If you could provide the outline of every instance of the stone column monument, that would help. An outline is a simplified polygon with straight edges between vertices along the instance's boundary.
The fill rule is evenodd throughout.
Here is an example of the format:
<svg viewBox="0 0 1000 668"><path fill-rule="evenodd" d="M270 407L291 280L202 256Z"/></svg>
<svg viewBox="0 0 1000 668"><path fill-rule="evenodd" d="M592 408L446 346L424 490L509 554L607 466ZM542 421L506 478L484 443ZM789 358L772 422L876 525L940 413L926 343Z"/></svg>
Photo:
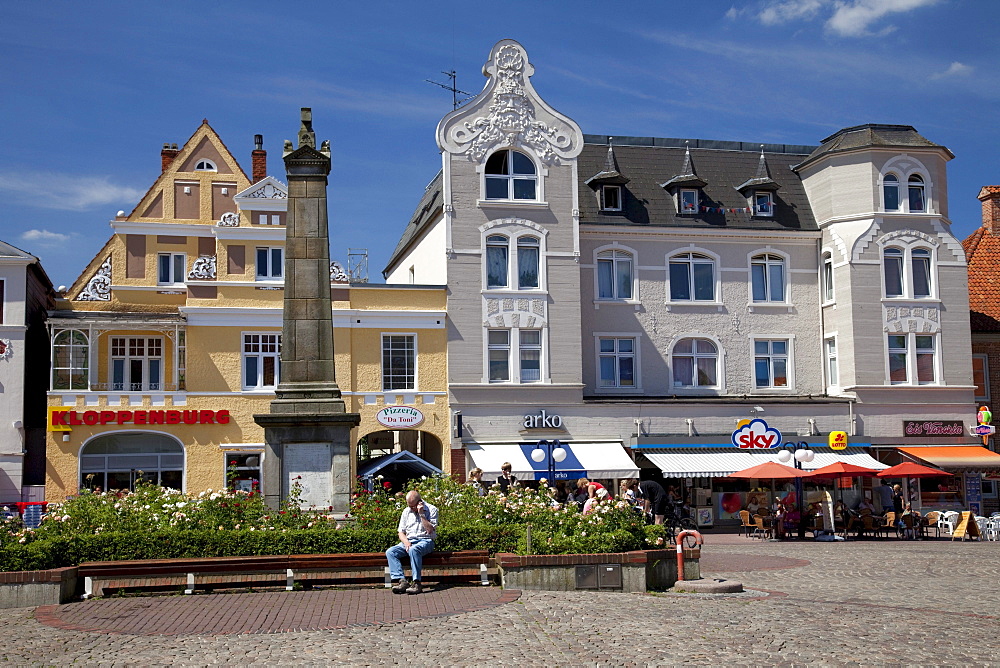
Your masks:
<svg viewBox="0 0 1000 668"><path fill-rule="evenodd" d="M288 203L286 222L284 305L279 383L268 414L254 415L255 422L264 428L266 443L261 482L267 504L274 508L298 481L305 506L333 507L335 512L348 513L354 480L351 429L361 421L357 413L348 413L335 377L326 187L331 164L328 140L317 150L310 109L303 107L297 149L286 139L283 157L288 181Z"/></svg>

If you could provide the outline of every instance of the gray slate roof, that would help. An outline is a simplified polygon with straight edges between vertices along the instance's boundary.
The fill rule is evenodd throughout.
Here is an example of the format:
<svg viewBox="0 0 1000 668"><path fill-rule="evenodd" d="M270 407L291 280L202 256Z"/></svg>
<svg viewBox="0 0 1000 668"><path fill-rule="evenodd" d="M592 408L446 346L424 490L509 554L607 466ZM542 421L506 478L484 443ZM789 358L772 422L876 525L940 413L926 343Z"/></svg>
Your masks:
<svg viewBox="0 0 1000 668"><path fill-rule="evenodd" d="M382 272L384 276L389 272L399 258L405 251L412 241L418 238L425 227L438 217L443 207L442 182L442 172L439 171L432 181L428 184L415 211L406 227L385 268Z"/></svg>
<svg viewBox="0 0 1000 668"><path fill-rule="evenodd" d="M29 259L37 260L37 258L29 253L0 240L0 257L19 257Z"/></svg>
<svg viewBox="0 0 1000 668"><path fill-rule="evenodd" d="M775 215L771 217L756 217L744 212L699 212L695 215L678 215L674 197L660 185L681 174L685 166L685 144L690 147L691 160L697 169L697 175L708 184L701 189L701 205L714 208L746 208L748 199L735 188L758 176L762 144L697 140L614 137L613 142L620 172L631 181L622 188L623 212L600 212L597 194L584 182L604 168L608 137L604 135L584 135L585 144L578 160L581 223L713 229L794 230L818 230L801 180L791 169L816 147L773 144L763 144L769 176L779 186L775 192Z"/></svg>
<svg viewBox="0 0 1000 668"><path fill-rule="evenodd" d="M843 129L821 141L821 145L817 148L796 168L800 168L827 154L869 148L895 147L904 148L940 148L945 150L950 157L954 157L950 150L923 137L910 125L864 124Z"/></svg>

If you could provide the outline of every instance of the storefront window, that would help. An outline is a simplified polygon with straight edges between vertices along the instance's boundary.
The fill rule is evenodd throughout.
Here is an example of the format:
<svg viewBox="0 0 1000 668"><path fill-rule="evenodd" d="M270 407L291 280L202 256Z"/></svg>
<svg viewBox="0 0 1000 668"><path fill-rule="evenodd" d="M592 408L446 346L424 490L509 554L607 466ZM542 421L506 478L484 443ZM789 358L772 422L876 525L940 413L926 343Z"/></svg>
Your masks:
<svg viewBox="0 0 1000 668"><path fill-rule="evenodd" d="M80 488L96 490L134 490L137 483L144 482L180 490L183 486L184 453L183 448L176 440L161 434L147 433L126 433L100 436L83 447L80 458Z"/></svg>
<svg viewBox="0 0 1000 668"><path fill-rule="evenodd" d="M261 453L257 452L249 453L242 453L230 452L224 453L224 461L226 485L228 489L244 491L259 491L261 475Z"/></svg>

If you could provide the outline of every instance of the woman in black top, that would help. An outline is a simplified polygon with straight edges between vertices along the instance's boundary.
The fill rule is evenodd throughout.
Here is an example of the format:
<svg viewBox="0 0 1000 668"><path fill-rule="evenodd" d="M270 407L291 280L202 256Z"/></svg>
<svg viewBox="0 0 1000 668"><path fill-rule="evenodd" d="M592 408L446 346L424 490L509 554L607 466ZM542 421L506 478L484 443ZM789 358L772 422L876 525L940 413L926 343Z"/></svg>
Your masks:
<svg viewBox="0 0 1000 668"><path fill-rule="evenodd" d="M501 475L497 480L497 485L499 485L501 493L506 494L509 488L517 484L517 479L511 474L512 466L511 462L504 462L501 467Z"/></svg>

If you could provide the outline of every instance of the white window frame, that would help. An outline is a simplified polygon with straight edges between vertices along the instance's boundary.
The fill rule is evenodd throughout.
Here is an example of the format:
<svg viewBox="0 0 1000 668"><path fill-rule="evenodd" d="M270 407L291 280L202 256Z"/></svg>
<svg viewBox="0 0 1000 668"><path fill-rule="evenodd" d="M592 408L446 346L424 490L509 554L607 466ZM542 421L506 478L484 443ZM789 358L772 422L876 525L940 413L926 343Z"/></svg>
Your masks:
<svg viewBox="0 0 1000 668"><path fill-rule="evenodd" d="M984 395L975 394L974 398L976 402L989 402L991 398L990 378L989 367L989 355L982 353L972 353L973 379L973 385L976 386L975 378L976 372L976 362L982 362L982 368Z"/></svg>
<svg viewBox="0 0 1000 668"><path fill-rule="evenodd" d="M280 281L284 279L284 256L285 250L283 246L256 246L254 259L255 269L255 276L257 281ZM267 263L264 273L262 273L260 265L260 253L262 250L266 251ZM276 250L280 255L280 259L275 267L274 254Z"/></svg>
<svg viewBox="0 0 1000 668"><path fill-rule="evenodd" d="M697 215L699 211L699 190L691 188L681 188L678 190L677 201L677 211L679 215ZM685 196L688 195L693 199L693 208L689 210L684 208L685 206Z"/></svg>
<svg viewBox="0 0 1000 668"><path fill-rule="evenodd" d="M775 201L774 192L765 190L763 191L754 191L752 196L751 203L752 210L755 217L774 217ZM764 197L766 201L766 211L760 207L759 198Z"/></svg>
<svg viewBox="0 0 1000 668"><path fill-rule="evenodd" d="M784 306L789 305L790 282L789 278L790 274L789 259L787 255L770 248L753 251L748 258L749 279L748 284L750 305L755 306L777 305ZM765 269L764 283L766 294L766 298L762 300L755 300L753 282L755 265L763 265ZM779 299L774 299L771 291L770 280L773 266L782 266L782 294ZM762 261L757 258L764 258Z"/></svg>
<svg viewBox="0 0 1000 668"><path fill-rule="evenodd" d="M828 388L840 388L839 356L837 334L824 336L823 345L824 373L826 384Z"/></svg>
<svg viewBox="0 0 1000 668"><path fill-rule="evenodd" d="M212 160L205 158L199 158L195 165L194 171L213 172L217 172L218 170L217 166ZM202 167L203 163L207 167Z"/></svg>
<svg viewBox="0 0 1000 668"><path fill-rule="evenodd" d="M223 470L223 479L225 482L225 489L231 489L235 488L245 491L253 491L252 481L257 480L256 492L263 493L263 482L262 478L263 464L265 453L263 450L227 450L222 453L224 455ZM248 466L244 460L244 465L240 466L238 460L235 468L237 473L256 471L258 476L251 478L251 485L242 485L230 487L230 462L234 458L248 458L251 457L257 457L257 466Z"/></svg>
<svg viewBox="0 0 1000 668"><path fill-rule="evenodd" d="M516 222L509 225L486 227L482 228L482 280L483 290L491 292L506 291L517 293L546 292L546 278L545 274L546 260L545 242L546 234L544 230L521 226ZM521 248L536 250L537 257L537 286L521 286ZM506 258L505 268L507 281L502 285L490 285L489 257L491 248L498 249L502 248Z"/></svg>
<svg viewBox="0 0 1000 668"><path fill-rule="evenodd" d="M530 153L513 148L504 147L492 152L486 157L482 164L481 197L482 202L514 202L537 203L542 201L541 187L542 179L541 167ZM506 175L486 174L486 166L491 158L502 150L520 154L528 159L534 168L534 174L513 174L513 159L508 160L508 169L511 173ZM487 197L487 182L488 178L497 179L504 178L507 182L507 197L502 198L498 197ZM514 198L514 180L529 181L534 182L534 198Z"/></svg>
<svg viewBox="0 0 1000 668"><path fill-rule="evenodd" d="M642 334L638 332L594 332L594 358L595 362L594 385L596 393L624 393L633 394L642 393L641 362L641 350ZM627 340L633 341L633 349L631 353L633 368L633 385L621 385L621 369L619 359L630 355L620 350L618 341ZM616 361L614 385L603 385L601 375L601 357L614 355ZM601 341L615 339L615 351L601 353Z"/></svg>
<svg viewBox="0 0 1000 668"><path fill-rule="evenodd" d="M262 226L281 226L281 218L280 214L258 213L258 224Z"/></svg>
<svg viewBox="0 0 1000 668"><path fill-rule="evenodd" d="M490 384L503 384L512 385L550 383L550 376L547 366L548 328L530 327L486 327L484 331L484 357L483 382ZM507 378L494 380L490 376L491 351L495 352L506 351ZM522 353L527 351L538 352L538 379L525 380L523 370L524 357ZM506 344L491 344L489 338L490 332L507 332ZM521 335L526 332L538 332L538 343L523 344Z"/></svg>
<svg viewBox="0 0 1000 668"><path fill-rule="evenodd" d="M936 211L933 195L934 185L930 178L930 170L919 160L912 155L903 154L894 157L882 166L878 179L879 195L882 211L891 214L931 214ZM919 210L911 209L909 193L910 179L914 175L922 181L924 208ZM885 197L886 178L890 173L897 178L898 208L894 209L887 209Z"/></svg>
<svg viewBox="0 0 1000 668"><path fill-rule="evenodd" d="M417 332L382 332L381 337L381 388L383 392L392 392L417 391L418 344ZM409 339L412 357L411 363L412 367L411 373L395 374L389 374L386 364L387 351L391 355L393 348L387 349L387 341L399 337ZM389 387L386 382L387 376L402 375L404 379L408 376L412 377L412 382L406 387Z"/></svg>
<svg viewBox="0 0 1000 668"><path fill-rule="evenodd" d="M894 238L885 240L880 249L880 268L882 280L882 295L884 300L937 300L938 283L937 278L936 248L923 242L902 243L900 239ZM915 260L914 251L926 252L926 256L922 255L916 255L920 258L926 257L927 267L928 295L915 295L915 275L914 266ZM887 257L899 258L901 279L901 294L895 295L889 295L887 288L887 276L886 261ZM899 254L890 254L889 251L899 251Z"/></svg>
<svg viewBox="0 0 1000 668"><path fill-rule="evenodd" d="M899 175L891 171L883 174L880 179L880 190L882 201L882 210L886 212L898 212L902 211L902 200L900 196L900 186ZM893 188L896 192L896 208L889 208L887 202L886 193L888 188ZM888 180L891 175L892 180Z"/></svg>
<svg viewBox="0 0 1000 668"><path fill-rule="evenodd" d="M278 331L247 331L241 332L240 343L240 363L241 387L243 391L264 390L273 390L280 383L280 357L282 341L282 333ZM274 358L274 385L264 383L264 358ZM246 360L249 356L257 359L257 378L253 384L248 382L247 364ZM260 348L256 351L248 351L247 346L256 344ZM277 350L263 350L263 346L273 346ZM256 341L248 341L248 337L262 337ZM264 341L263 337L274 337L273 340Z"/></svg>
<svg viewBox="0 0 1000 668"><path fill-rule="evenodd" d="M834 267L832 251L824 251L821 255L820 271L821 305L827 305L836 303L835 283L834 274Z"/></svg>
<svg viewBox="0 0 1000 668"><path fill-rule="evenodd" d="M907 211L911 213L926 213L928 209L927 190L923 176L919 172L915 172L908 175L906 186L907 197L906 201L907 205ZM914 189L919 190L923 206L918 209L913 208L912 203L912 195L910 191Z"/></svg>
<svg viewBox="0 0 1000 668"><path fill-rule="evenodd" d="M495 233L486 235L484 242L484 268L485 272L484 283L485 290L503 290L510 289L511 264L510 251L510 236L505 234ZM495 249L498 252L502 250L504 257L503 265L505 273L505 279L502 283L490 284L490 261L491 249Z"/></svg>
<svg viewBox="0 0 1000 668"><path fill-rule="evenodd" d="M108 337L108 385L110 391L128 393L135 392L164 391L164 384L166 357L163 337L142 335L118 334ZM136 384L131 375L132 364L135 360L140 362L142 380ZM116 361L122 364L122 379L120 387L116 386L114 378ZM132 340L142 340L142 354L134 354ZM151 361L158 362L157 378L151 378ZM115 348L117 339L123 341L123 352L116 355ZM151 340L159 348L159 354L150 354Z"/></svg>
<svg viewBox="0 0 1000 668"><path fill-rule="evenodd" d="M160 252L157 255L157 285L185 285L187 268L186 253ZM164 258L168 258L168 263L167 280L163 280L162 263ZM176 276L178 261L181 265L180 276Z"/></svg>
<svg viewBox="0 0 1000 668"><path fill-rule="evenodd" d="M600 200L600 207L601 211L609 211L618 212L622 211L622 187L619 185L602 185L599 192ZM615 198L617 201L617 206L609 205L609 193L616 193Z"/></svg>
<svg viewBox="0 0 1000 668"><path fill-rule="evenodd" d="M885 376L887 385L931 386L942 385L942 376L939 334L922 332L889 332L884 336L885 354ZM891 380L890 358L891 354L903 354L905 358L904 362L907 379L896 381ZM919 380L919 374L920 356L932 355L931 368L933 375L932 380ZM902 338L904 343L904 347L890 347L890 341L893 337ZM918 348L918 339L931 339L932 348Z"/></svg>
<svg viewBox="0 0 1000 668"><path fill-rule="evenodd" d="M718 340L703 334L693 334L677 337L671 344L669 350L669 361L670 367L669 382L672 392L702 392L709 390L717 392L722 390L724 384L722 348ZM713 359L715 364L716 385L701 385L697 383L698 359ZM685 385L677 383L675 378L676 366L675 360L678 356L692 359L692 384ZM711 354L695 350L698 341L705 341L715 346L715 352ZM692 354L677 353L677 346L687 340L692 341Z"/></svg>
<svg viewBox="0 0 1000 668"><path fill-rule="evenodd" d="M627 303L632 304L639 303L638 264L638 255L635 250L624 246L612 245L594 249L594 299L596 304L616 303ZM609 252L612 254L610 259L612 267L612 290L615 296L602 298L600 288L600 266L602 262L608 262L610 258L602 258L601 255ZM631 297L619 297L618 292L617 276L618 268L618 263L628 261L631 265Z"/></svg>
<svg viewBox="0 0 1000 668"><path fill-rule="evenodd" d="M696 248L683 248L666 257L667 273L666 298L668 305L695 304L719 304L720 276L718 256L702 249ZM712 268L712 295L710 299L699 299L695 298L696 291L694 271L694 264L710 264ZM673 283L670 266L675 264L686 264L689 295L689 299L675 299L673 295Z"/></svg>
<svg viewBox="0 0 1000 668"><path fill-rule="evenodd" d="M65 329L54 332L52 338L52 357L49 388L54 391L81 390L86 391L90 389L90 339L84 330L76 329ZM57 370L66 372L70 387L60 388L55 387L55 378ZM56 367L58 359L57 348L68 348L67 357L70 366L62 367ZM85 378L83 387L75 387L73 381L74 371L82 371ZM74 332L83 338L83 343L76 344L72 341ZM68 344L60 344L58 339L65 335L71 340ZM74 359L82 360L84 366L73 366ZM82 354L74 355L75 349L82 349Z"/></svg>
<svg viewBox="0 0 1000 668"><path fill-rule="evenodd" d="M793 348L794 340L792 336L770 335L768 336L756 336L752 338L751 343L752 362L751 366L752 372L752 386L755 393L782 392L793 392L795 388L795 381L793 371ZM767 359L769 385L757 385L757 362L759 358ZM786 385L775 385L774 362L777 360L784 360ZM785 353L775 353L771 347L776 343L785 343ZM757 353L757 343L768 343L768 351L764 353Z"/></svg>

